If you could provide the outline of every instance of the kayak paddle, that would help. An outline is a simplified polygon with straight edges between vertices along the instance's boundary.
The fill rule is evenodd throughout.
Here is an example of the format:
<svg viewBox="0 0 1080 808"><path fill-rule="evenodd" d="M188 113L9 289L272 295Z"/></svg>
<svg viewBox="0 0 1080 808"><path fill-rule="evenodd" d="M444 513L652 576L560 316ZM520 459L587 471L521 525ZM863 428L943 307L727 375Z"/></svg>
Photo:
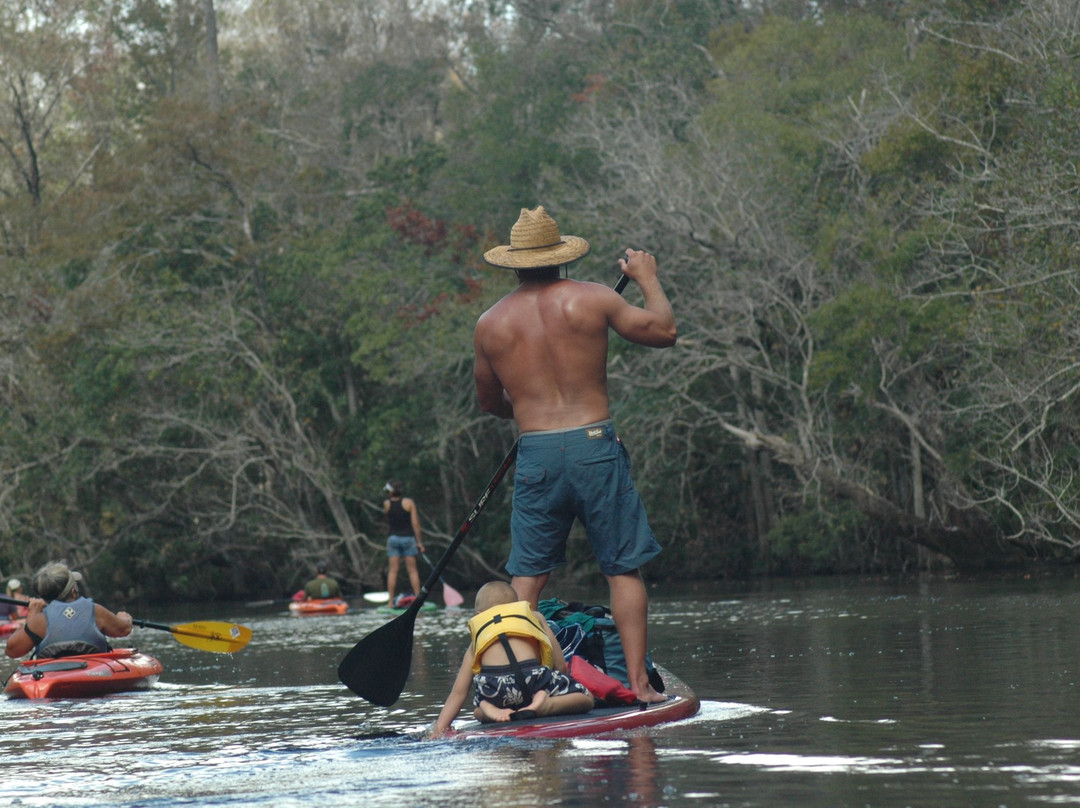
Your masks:
<svg viewBox="0 0 1080 808"><path fill-rule="evenodd" d="M168 631L181 643L200 650L221 653L232 653L242 649L251 641L252 633L250 628L236 624L217 621L203 621L172 626L133 618L133 624L142 627Z"/></svg>
<svg viewBox="0 0 1080 808"><path fill-rule="evenodd" d="M439 576L439 581L443 586L443 594L444 602L447 607L456 607L461 606L464 602L464 597L456 590L448 584L442 576ZM434 568L434 565L426 553L421 553L421 555L430 568Z"/></svg>
<svg viewBox="0 0 1080 808"><path fill-rule="evenodd" d="M214 621L204 621L173 626L132 618L133 625L170 632L181 643L200 650L223 653L230 653L240 650L246 646L252 637L252 629L237 624ZM30 606L28 601L0 596L0 602L26 607Z"/></svg>
<svg viewBox="0 0 1080 808"><path fill-rule="evenodd" d="M518 445L516 440L485 490L422 586L420 591L404 613L365 636L344 657L338 667L339 680L353 692L377 706L389 707L398 699L403 690L410 671L415 620L431 589L440 579L441 574L460 545L489 498L516 459ZM630 277L623 274L613 289L621 295Z"/></svg>

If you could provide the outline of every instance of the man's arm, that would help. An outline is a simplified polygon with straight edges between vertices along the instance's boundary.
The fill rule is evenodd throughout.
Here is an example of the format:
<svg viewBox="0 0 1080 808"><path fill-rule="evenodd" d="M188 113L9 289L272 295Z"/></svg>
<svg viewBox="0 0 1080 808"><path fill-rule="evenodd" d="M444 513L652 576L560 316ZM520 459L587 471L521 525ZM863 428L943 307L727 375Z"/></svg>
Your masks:
<svg viewBox="0 0 1080 808"><path fill-rule="evenodd" d="M626 303L618 294L613 295L609 319L612 328L623 338L635 343L658 348L669 347L675 344L677 337L677 329L673 310L658 278L657 263L655 257L644 251L627 250L627 257L620 259L620 266L624 273L637 282L644 296L644 308Z"/></svg>
<svg viewBox="0 0 1080 808"><path fill-rule="evenodd" d="M481 345L481 334L483 326L482 322L477 325L474 335L474 348L475 352L474 371L474 380L478 402L482 411L506 419L513 419L514 415L513 406Z"/></svg>

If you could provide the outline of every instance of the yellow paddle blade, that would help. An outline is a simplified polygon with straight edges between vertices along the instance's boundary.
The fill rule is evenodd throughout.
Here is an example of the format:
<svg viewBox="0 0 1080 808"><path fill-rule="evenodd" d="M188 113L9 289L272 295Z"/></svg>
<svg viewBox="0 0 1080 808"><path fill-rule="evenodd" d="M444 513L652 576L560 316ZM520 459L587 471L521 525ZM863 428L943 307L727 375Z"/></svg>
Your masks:
<svg viewBox="0 0 1080 808"><path fill-rule="evenodd" d="M198 622L168 627L168 631L172 633L179 642L197 649L221 653L232 653L240 650L248 644L252 636L251 628L231 623L211 621Z"/></svg>

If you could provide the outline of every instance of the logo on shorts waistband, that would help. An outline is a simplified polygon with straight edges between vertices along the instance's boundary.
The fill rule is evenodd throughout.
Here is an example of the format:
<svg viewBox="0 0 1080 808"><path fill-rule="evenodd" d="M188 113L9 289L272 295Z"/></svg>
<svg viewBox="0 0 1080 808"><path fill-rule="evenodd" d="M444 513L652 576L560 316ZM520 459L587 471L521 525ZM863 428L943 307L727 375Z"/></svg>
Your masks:
<svg viewBox="0 0 1080 808"><path fill-rule="evenodd" d="M601 427L594 427L586 430L586 435L588 439L596 439L604 437L604 429Z"/></svg>

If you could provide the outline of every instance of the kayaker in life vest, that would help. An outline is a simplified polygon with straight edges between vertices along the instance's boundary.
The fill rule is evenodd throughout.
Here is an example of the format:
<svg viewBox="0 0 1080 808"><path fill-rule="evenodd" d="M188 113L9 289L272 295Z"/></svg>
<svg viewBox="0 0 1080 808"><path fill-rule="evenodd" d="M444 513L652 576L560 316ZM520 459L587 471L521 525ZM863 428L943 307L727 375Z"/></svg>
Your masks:
<svg viewBox="0 0 1080 808"><path fill-rule="evenodd" d="M585 713L592 709L595 701L587 689L566 673L566 664L560 647L545 618L520 599L513 587L504 582L496 581L484 585L477 593L475 603L476 614L468 623L471 639L452 689L429 735L435 737L445 733L450 727L472 688L475 718L486 723L519 720L540 716Z"/></svg>
<svg viewBox="0 0 1080 808"><path fill-rule="evenodd" d="M320 562L316 569L316 577L305 584L304 591L304 600L336 598L341 597L340 586L336 579L329 577L327 573L328 568L326 563Z"/></svg>
<svg viewBox="0 0 1080 808"><path fill-rule="evenodd" d="M32 589L38 596L30 599L26 624L8 638L5 651L8 657L17 658L33 651L35 657L57 657L110 651L108 638L130 635L133 624L131 615L125 611L113 612L79 593L78 584L82 579L81 573L70 570L65 563L54 562L45 565L36 572L32 580Z"/></svg>

